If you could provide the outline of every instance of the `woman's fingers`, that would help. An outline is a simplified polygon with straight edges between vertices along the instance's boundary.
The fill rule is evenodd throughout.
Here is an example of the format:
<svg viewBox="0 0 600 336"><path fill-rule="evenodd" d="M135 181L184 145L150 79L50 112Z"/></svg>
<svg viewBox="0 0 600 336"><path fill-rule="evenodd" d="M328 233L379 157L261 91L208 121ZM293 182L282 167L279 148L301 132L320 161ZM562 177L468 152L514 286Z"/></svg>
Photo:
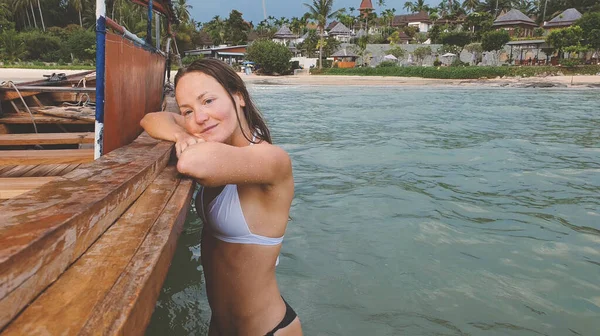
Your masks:
<svg viewBox="0 0 600 336"><path fill-rule="evenodd" d="M184 138L180 138L176 143L176 152L178 159L181 153L182 153L191 146L192 146L199 143L205 142L203 139L195 137L190 135L191 136L187 136Z"/></svg>

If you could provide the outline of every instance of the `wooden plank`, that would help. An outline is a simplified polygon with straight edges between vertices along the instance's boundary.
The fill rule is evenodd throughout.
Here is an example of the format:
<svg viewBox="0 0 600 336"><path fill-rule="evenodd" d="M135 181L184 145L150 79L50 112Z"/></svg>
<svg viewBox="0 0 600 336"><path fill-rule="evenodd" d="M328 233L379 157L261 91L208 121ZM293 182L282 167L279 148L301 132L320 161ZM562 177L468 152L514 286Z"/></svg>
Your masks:
<svg viewBox="0 0 600 336"><path fill-rule="evenodd" d="M35 96L32 96L32 100L39 106L37 107L44 107L44 106L41 102L37 97L38 96L33 95Z"/></svg>
<svg viewBox="0 0 600 336"><path fill-rule="evenodd" d="M130 206L165 167L169 159L173 144L152 139L144 133L132 144L118 149L89 164L84 165L58 179L18 197L0 202L0 330L44 289L54 281L74 261Z"/></svg>
<svg viewBox="0 0 600 336"><path fill-rule="evenodd" d="M95 87L82 87L60 86L52 86L20 85L16 85L18 90L21 92L36 92L37 94L47 92L67 92L86 93L90 93L95 92ZM0 87L0 92L11 93L17 93L12 86L10 87Z"/></svg>
<svg viewBox="0 0 600 336"><path fill-rule="evenodd" d="M75 144L94 143L94 132L81 132L79 133L40 133L10 134L0 134L0 146L29 145L38 145L61 144Z"/></svg>
<svg viewBox="0 0 600 336"><path fill-rule="evenodd" d="M85 163L93 161L94 157L94 149L61 149L59 150L12 150L0 151L0 165L29 165L52 164L63 164L67 163L71 164L78 163Z"/></svg>
<svg viewBox="0 0 600 336"><path fill-rule="evenodd" d="M13 321L3 332L1 336L16 335L46 334L57 335L74 335L81 334L81 329L123 273L155 222L172 197L179 184L176 168L172 166L164 169L160 176L156 179L152 183L127 211L64 273ZM110 307L117 310L122 307ZM95 332L102 334L102 329Z"/></svg>
<svg viewBox="0 0 600 336"><path fill-rule="evenodd" d="M91 122L95 122L95 110L90 107L85 107L75 106L63 107L53 106L42 108L32 109L32 112L45 115L70 119L83 120Z"/></svg>
<svg viewBox="0 0 600 336"><path fill-rule="evenodd" d="M100 304L96 306L93 313L80 334L84 335L93 334L102 329L102 334L115 335L143 335L149 323L161 289L165 279L180 235L186 218L194 188L194 183L189 178L181 181L180 185L171 198L165 209L144 240L124 272Z"/></svg>
<svg viewBox="0 0 600 336"><path fill-rule="evenodd" d="M10 132L7 126L6 126L2 124L0 124L0 134L6 134L10 133Z"/></svg>
<svg viewBox="0 0 600 336"><path fill-rule="evenodd" d="M51 181L56 179L58 177L19 177L17 178L0 178L0 199L6 199L15 197L24 193L32 189L37 188Z"/></svg>
<svg viewBox="0 0 600 336"><path fill-rule="evenodd" d="M61 92L54 92L52 93L47 93L51 98L54 102L76 102L80 100L87 100L86 97L82 97L84 93ZM87 93L87 94L92 102L95 102L95 93Z"/></svg>
<svg viewBox="0 0 600 336"><path fill-rule="evenodd" d="M34 119L37 124L93 124L94 122L86 120L70 119L50 116L38 115L34 114ZM0 117L0 124L32 124L32 120L30 114L20 113L11 113L4 116L5 117Z"/></svg>

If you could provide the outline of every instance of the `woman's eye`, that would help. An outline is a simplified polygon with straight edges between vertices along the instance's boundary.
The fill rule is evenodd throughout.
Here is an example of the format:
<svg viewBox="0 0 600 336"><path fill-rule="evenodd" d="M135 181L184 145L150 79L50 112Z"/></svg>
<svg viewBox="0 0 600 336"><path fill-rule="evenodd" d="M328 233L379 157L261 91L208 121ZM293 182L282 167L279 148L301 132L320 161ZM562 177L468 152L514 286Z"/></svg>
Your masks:
<svg viewBox="0 0 600 336"><path fill-rule="evenodd" d="M213 102L213 99L209 99L205 100L205 105L207 105Z"/></svg>
<svg viewBox="0 0 600 336"><path fill-rule="evenodd" d="M186 116L192 113L192 111L190 110L188 110L184 112L185 117Z"/></svg>

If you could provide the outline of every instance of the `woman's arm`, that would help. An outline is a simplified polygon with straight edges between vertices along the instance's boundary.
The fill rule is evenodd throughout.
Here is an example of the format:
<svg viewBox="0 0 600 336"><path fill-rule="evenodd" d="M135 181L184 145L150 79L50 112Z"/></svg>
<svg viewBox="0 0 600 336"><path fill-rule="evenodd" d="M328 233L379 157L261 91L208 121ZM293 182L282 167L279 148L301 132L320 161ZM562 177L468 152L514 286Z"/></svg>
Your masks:
<svg viewBox="0 0 600 336"><path fill-rule="evenodd" d="M282 148L269 144L260 144L243 147L237 147L219 143L206 142L190 145L180 154L177 166L179 172L197 179L204 186L218 186L228 184L252 184L273 185L292 176L292 167L290 157Z"/></svg>
<svg viewBox="0 0 600 336"><path fill-rule="evenodd" d="M170 112L153 112L145 115L140 124L149 135L154 138L168 141L177 142L184 135L188 135L184 128L184 119L181 115Z"/></svg>

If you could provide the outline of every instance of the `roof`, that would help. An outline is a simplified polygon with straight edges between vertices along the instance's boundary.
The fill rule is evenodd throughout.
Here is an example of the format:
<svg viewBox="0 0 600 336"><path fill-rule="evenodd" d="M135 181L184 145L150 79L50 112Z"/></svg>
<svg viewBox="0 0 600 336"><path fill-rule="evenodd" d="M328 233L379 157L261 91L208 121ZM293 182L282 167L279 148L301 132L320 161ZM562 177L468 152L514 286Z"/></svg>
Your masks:
<svg viewBox="0 0 600 336"><path fill-rule="evenodd" d="M371 0L362 0L360 5L359 10L369 9L373 9L374 8Z"/></svg>
<svg viewBox="0 0 600 336"><path fill-rule="evenodd" d="M336 20L333 21L327 25L326 30L330 30L334 28L338 23L338 21L334 21Z"/></svg>
<svg viewBox="0 0 600 336"><path fill-rule="evenodd" d="M329 31L329 34L332 35L351 35L352 33L352 31L343 24L340 21L334 28Z"/></svg>
<svg viewBox="0 0 600 336"><path fill-rule="evenodd" d="M431 21L427 12L421 11L422 12L412 14L398 15L394 16L392 23L393 26L395 26L407 24L411 22L431 22Z"/></svg>
<svg viewBox="0 0 600 336"><path fill-rule="evenodd" d="M284 25L275 33L274 38L278 38L282 39L289 38L297 38L297 35L293 34L289 28L285 25Z"/></svg>
<svg viewBox="0 0 600 336"><path fill-rule="evenodd" d="M569 8L545 24L544 23L544 27L563 26L569 26L582 17L582 15L577 9L573 8Z"/></svg>
<svg viewBox="0 0 600 336"><path fill-rule="evenodd" d="M349 51L348 52L345 48L339 50L330 56L333 57L359 57L359 56Z"/></svg>
<svg viewBox="0 0 600 336"><path fill-rule="evenodd" d="M528 17L517 9L512 9L504 15L501 15L494 21L493 26L499 26L514 25L523 24L533 26L538 26L532 19Z"/></svg>
<svg viewBox="0 0 600 336"><path fill-rule="evenodd" d="M544 44L546 41L543 39L539 39L541 40L524 40L510 41L506 44L509 45L537 45Z"/></svg>

